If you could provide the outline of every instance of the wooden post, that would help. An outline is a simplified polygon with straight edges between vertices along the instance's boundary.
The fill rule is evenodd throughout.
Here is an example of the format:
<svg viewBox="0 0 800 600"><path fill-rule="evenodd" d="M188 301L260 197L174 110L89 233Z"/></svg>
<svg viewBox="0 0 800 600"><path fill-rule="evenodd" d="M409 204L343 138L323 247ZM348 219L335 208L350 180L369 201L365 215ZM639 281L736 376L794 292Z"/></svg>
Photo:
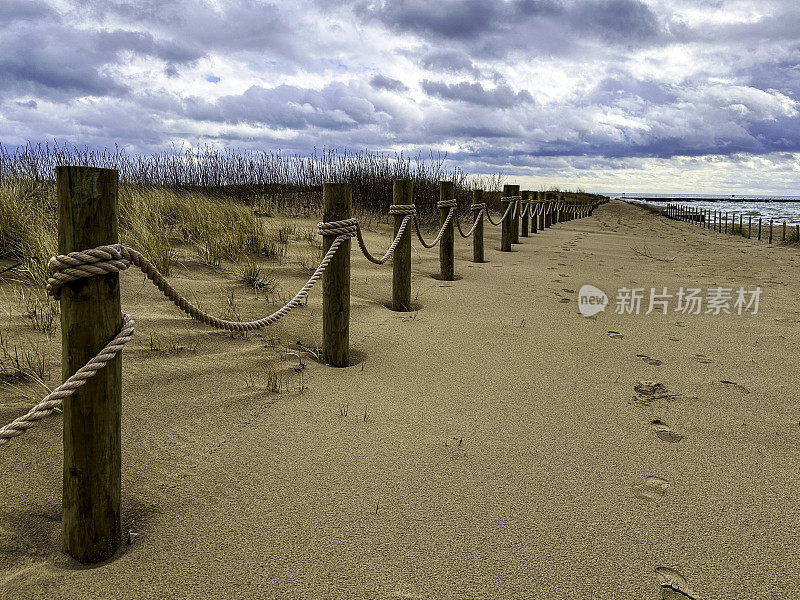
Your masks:
<svg viewBox="0 0 800 600"><path fill-rule="evenodd" d="M454 273L454 217L443 232L439 246L440 264L440 275L442 280L451 281L455 280ZM455 198L454 185L453 181L439 181L440 195L440 201L451 200ZM440 222L440 227L444 225L448 214L452 208L439 208Z"/></svg>
<svg viewBox="0 0 800 600"><path fill-rule="evenodd" d="M727 234L728 230L728 214L726 211L724 219L724 233Z"/></svg>
<svg viewBox="0 0 800 600"><path fill-rule="evenodd" d="M479 211L473 211L473 224L477 219L479 221L475 228L473 235L473 261L477 263L484 263L484 231L483 222L484 220L483 213ZM473 205L483 203L483 189L475 189L473 192Z"/></svg>
<svg viewBox="0 0 800 600"><path fill-rule="evenodd" d="M762 222L762 218L759 218L758 227L758 240L761 241Z"/></svg>
<svg viewBox="0 0 800 600"><path fill-rule="evenodd" d="M530 200L529 211L531 211L531 218L530 233L534 234L538 233L539 227L539 217L538 213L539 203L539 191L531 191L530 194Z"/></svg>
<svg viewBox="0 0 800 600"><path fill-rule="evenodd" d="M752 227L752 215L749 215L748 218L748 239L751 239Z"/></svg>
<svg viewBox="0 0 800 600"><path fill-rule="evenodd" d="M119 354L63 403L63 433L62 546L65 553L82 563L94 563L110 558L116 551L121 539L120 503L121 489L121 398L122 358ZM59 165L56 169L59 226L58 251L62 254L118 243L118 175L117 170ZM120 331L122 322L118 273L81 279L65 284L60 291L62 342L62 378L66 379L82 367Z"/></svg>
<svg viewBox="0 0 800 600"><path fill-rule="evenodd" d="M501 229L501 246L500 250L504 252L510 252L512 244L512 234L511 230L513 226L513 219L511 213L513 211L513 207L505 216L502 222ZM501 200L501 210L504 215L509 207L514 201L509 199Z"/></svg>
<svg viewBox="0 0 800 600"><path fill-rule="evenodd" d="M511 244L519 243L520 215L520 204L517 199L517 207L516 216L513 217L511 225ZM520 196L520 185L505 185L503 193L504 196ZM515 211L512 208L512 213Z"/></svg>
<svg viewBox="0 0 800 600"><path fill-rule="evenodd" d="M392 258L393 268L392 308L396 311L407 312L412 310L411 303L411 227L408 226L397 246ZM408 205L413 204L413 182L409 179L394 179L393 184L393 204L400 205ZM394 236L397 235L405 215L394 215Z"/></svg>
<svg viewBox="0 0 800 600"><path fill-rule="evenodd" d="M796 236L795 243L796 243L800 244L800 224L796 224Z"/></svg>
<svg viewBox="0 0 800 600"><path fill-rule="evenodd" d="M326 362L335 367L350 367L349 336L350 308L350 259L351 239L342 243L323 274L322 282L323 288L323 355ZM352 217L352 192L350 184L325 182L323 186L323 222L329 222L348 219ZM322 255L326 253L337 236L333 235L323 235Z"/></svg>
<svg viewBox="0 0 800 600"><path fill-rule="evenodd" d="M520 212L521 220L521 230L520 237L528 237L529 226L530 216L529 212L530 208L530 198L531 192L526 190L521 192L522 199L520 204L521 208ZM522 208L527 208L527 211L524 217L522 215Z"/></svg>
<svg viewBox="0 0 800 600"><path fill-rule="evenodd" d="M783 221L782 228L782 242L785 242L786 240L786 221Z"/></svg>
<svg viewBox="0 0 800 600"><path fill-rule="evenodd" d="M773 235L773 219L770 219L769 230L769 238L768 243L772 245Z"/></svg>
<svg viewBox="0 0 800 600"><path fill-rule="evenodd" d="M740 228L740 236L742 236L742 238L744 234L743 225L743 213L740 213L740 224L739 222Z"/></svg>

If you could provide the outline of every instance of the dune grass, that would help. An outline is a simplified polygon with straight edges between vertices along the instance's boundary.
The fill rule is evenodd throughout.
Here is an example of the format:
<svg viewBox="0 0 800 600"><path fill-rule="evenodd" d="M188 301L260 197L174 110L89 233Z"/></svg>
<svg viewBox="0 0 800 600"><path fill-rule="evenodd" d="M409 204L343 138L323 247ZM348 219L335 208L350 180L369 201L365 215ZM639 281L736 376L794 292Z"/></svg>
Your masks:
<svg viewBox="0 0 800 600"><path fill-rule="evenodd" d="M271 228L248 206L234 200L198 191L190 192L161 187L122 184L119 191L119 216L121 241L140 251L165 275L170 275L175 256L175 245L183 244L190 248L198 260L213 267L220 267L224 261L236 264L244 257L282 258L286 253L286 246L297 230L291 229L291 236L286 233L285 224ZM0 184L0 255L18 264L13 272L23 281L43 285L47 277L47 261L57 250L57 232L55 187L52 183L15 179L4 179Z"/></svg>

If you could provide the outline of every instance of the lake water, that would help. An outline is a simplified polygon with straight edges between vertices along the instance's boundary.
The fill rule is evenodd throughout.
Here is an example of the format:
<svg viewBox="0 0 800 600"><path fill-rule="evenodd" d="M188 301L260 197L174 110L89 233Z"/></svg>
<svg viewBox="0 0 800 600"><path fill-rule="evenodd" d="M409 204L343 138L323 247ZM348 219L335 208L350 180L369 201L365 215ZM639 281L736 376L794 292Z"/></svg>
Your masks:
<svg viewBox="0 0 800 600"><path fill-rule="evenodd" d="M646 203L662 207L669 203L681 204L697 209L727 212L730 220L732 214L743 214L745 222L750 215L755 222L760 216L765 224L772 218L776 224L785 221L789 224L800 224L800 196L759 196L737 197L714 195L646 194L618 194L610 197L625 200L637 200L637 198L647 198Z"/></svg>

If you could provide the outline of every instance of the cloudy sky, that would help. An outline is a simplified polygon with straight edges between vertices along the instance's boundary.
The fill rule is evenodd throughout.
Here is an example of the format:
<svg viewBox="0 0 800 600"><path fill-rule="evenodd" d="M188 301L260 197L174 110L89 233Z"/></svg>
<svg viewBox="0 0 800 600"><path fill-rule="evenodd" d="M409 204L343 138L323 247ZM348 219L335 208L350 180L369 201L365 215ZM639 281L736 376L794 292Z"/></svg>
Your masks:
<svg viewBox="0 0 800 600"><path fill-rule="evenodd" d="M599 191L662 191L800 194L800 4L795 0L287 0L0 0L0 143L7 145L52 140L103 147L118 144L133 152L157 151L175 144L212 144L305 153L316 145L394 151L444 150L470 173L502 172L525 187L553 184Z"/></svg>

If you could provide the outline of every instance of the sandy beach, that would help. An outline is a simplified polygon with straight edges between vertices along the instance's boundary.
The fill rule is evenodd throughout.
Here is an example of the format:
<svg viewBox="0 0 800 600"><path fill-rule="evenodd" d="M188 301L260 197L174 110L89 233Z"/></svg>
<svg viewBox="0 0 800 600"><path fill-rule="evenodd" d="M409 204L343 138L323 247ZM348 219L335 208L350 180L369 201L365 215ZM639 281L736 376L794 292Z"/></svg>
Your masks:
<svg viewBox="0 0 800 600"><path fill-rule="evenodd" d="M244 339L217 332L181 316L138 271L122 274L123 308L135 317L138 331L123 356L123 531L135 534L114 559L89 569L60 553L62 457L59 415L0 449L0 597L19 599L455 599L661 599L657 567L681 574L695 599L800 599L800 413L797 328L800 321L800 251L795 247L773 246L696 228L620 202L610 202L585 219L567 222L522 240L513 253L500 253L500 229L486 226L486 264L473 264L471 243L456 237L456 282L437 281L438 252L413 244L415 313L396 313L385 307L391 297L391 266L374 267L353 249L351 342L357 361L347 369L327 368L302 351L278 359L280 343L313 347L321 341L320 289L313 291L309 303L278 324ZM756 315L613 314L617 288L721 287L764 289ZM170 280L213 313L225 309L224 290L234 289L241 318L261 317L275 308L231 277L189 261ZM578 312L578 290L587 283L606 291L612 303L606 311L588 319ZM0 422L7 423L32 404L5 389L0 396ZM291 295L308 277L289 261L278 270L281 288ZM391 240L389 225L378 225L365 236L371 249L382 252ZM265 388L276 374L290 389L274 394ZM58 352L58 335L47 349ZM688 597L665 589L668 598Z"/></svg>

